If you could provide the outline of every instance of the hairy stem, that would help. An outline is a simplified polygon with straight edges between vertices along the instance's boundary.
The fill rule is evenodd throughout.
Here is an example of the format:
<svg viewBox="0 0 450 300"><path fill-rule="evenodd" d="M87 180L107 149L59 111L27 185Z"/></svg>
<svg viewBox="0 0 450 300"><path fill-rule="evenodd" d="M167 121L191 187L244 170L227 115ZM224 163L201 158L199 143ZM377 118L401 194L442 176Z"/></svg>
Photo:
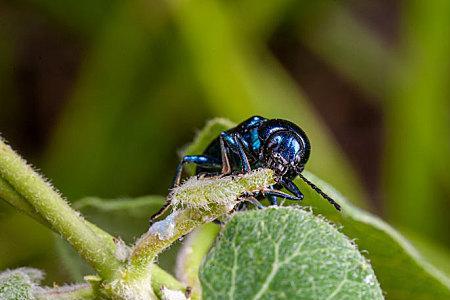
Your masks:
<svg viewBox="0 0 450 300"><path fill-rule="evenodd" d="M35 210L38 215L48 222L55 231L62 235L93 268L104 278L110 278L120 266L120 262L116 258L110 248L105 245L104 238L100 237L84 219L74 210L69 205L53 187L38 174L19 156L10 147L0 140L0 176L12 189L7 189L4 193L2 187L2 196L6 198L18 200L23 199ZM20 205L24 211L32 212L29 206L25 206L25 201L22 200L13 202L17 205ZM13 197L12 188L20 197Z"/></svg>
<svg viewBox="0 0 450 300"><path fill-rule="evenodd" d="M228 212L230 210L225 206L218 206L218 205L209 211L206 210L200 211L194 208L181 210L173 213L175 228L172 236L166 239L160 237L158 233L150 231L143 235L137 243L134 248L130 258L131 269L129 275L135 274L138 275L143 272L145 272L148 267L154 260L157 255L168 247L179 238L187 234L208 220L214 219Z"/></svg>
<svg viewBox="0 0 450 300"><path fill-rule="evenodd" d="M33 207L22 197L16 192L12 186L1 177L0 178L0 198L8 203L20 211L26 214L47 227L51 227L51 225L35 211Z"/></svg>
<svg viewBox="0 0 450 300"><path fill-rule="evenodd" d="M0 199L2 199L20 211L26 214L47 227L58 233L51 223L50 223L39 214L29 202L23 197L7 182L0 176ZM85 220L86 225L90 227L100 238L102 238L105 245L108 245L112 252L115 248L115 244L113 241L113 237L109 234L93 224Z"/></svg>
<svg viewBox="0 0 450 300"><path fill-rule="evenodd" d="M137 296L148 295L149 290L139 289L148 279L156 280L150 276L153 262L158 254L167 248L175 241L198 227L231 212L243 194L262 191L275 183L273 171L266 169L259 169L243 175L206 178L200 178L192 177L181 186L175 188L169 196L169 200L175 210L163 220L152 225L148 231L138 240L133 248L126 267L120 272L120 276L109 283L110 290L113 295L119 295L132 289L140 290L144 293ZM193 293L193 299L199 294ZM132 299L140 299L134 295Z"/></svg>
<svg viewBox="0 0 450 300"><path fill-rule="evenodd" d="M7 145L0 138L0 198L61 235L98 271L102 279L109 279L121 265L114 255L116 248L113 237L108 233L82 218L77 211L73 210L52 187ZM181 289L185 287L169 274L155 265L152 269L152 287L158 295L162 285L174 289ZM88 293L84 288L80 293ZM73 299L85 299L76 297Z"/></svg>

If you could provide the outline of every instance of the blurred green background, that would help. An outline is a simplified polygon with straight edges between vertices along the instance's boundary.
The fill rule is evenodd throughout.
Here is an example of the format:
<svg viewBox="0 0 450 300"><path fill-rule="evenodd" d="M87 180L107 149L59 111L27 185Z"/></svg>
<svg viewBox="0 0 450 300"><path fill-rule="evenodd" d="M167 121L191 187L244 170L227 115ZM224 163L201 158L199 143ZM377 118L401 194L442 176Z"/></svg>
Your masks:
<svg viewBox="0 0 450 300"><path fill-rule="evenodd" d="M105 1L0 0L0 134L21 154L44 173L71 202L86 196L113 198L167 193L178 159L177 153L211 117L224 117L237 122L255 114L292 120L305 129L312 141L312 156L307 168L333 185L356 204L378 214L405 234L426 254L446 268L449 264L450 194L450 1L406 1L380 0L374 1L202 0L157 1L153 0ZM68 271L61 267L52 234L32 220L15 212L4 203L0 203L0 269L28 265L45 268L49 274L48 280L60 282L69 278Z"/></svg>

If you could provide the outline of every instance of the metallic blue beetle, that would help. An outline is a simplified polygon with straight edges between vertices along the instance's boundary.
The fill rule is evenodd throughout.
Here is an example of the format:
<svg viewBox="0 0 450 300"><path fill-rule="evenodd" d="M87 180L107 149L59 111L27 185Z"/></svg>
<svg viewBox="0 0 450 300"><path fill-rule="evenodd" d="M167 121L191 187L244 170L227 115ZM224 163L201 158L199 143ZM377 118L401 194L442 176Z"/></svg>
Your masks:
<svg viewBox="0 0 450 300"><path fill-rule="evenodd" d="M234 173L246 173L255 168L271 168L275 173L278 183L270 190L264 191L262 196L267 197L272 205L278 205L277 197L293 200L303 200L303 195L292 180L298 176L329 202L339 211L341 206L337 203L301 174L309 158L311 148L310 143L304 131L296 125L286 120L278 119L268 119L258 116L253 116L231 129L223 132L216 139L211 142L202 155L188 155L183 157L177 168L173 186L179 186L183 167L187 163L193 163L197 165L196 174L205 173L211 175L226 175ZM159 212L152 216L152 220L163 212L169 206L168 202ZM290 195L278 191L279 187L284 187L294 195Z"/></svg>
<svg viewBox="0 0 450 300"><path fill-rule="evenodd" d="M309 158L311 148L309 140L301 128L289 121L280 119L268 119L258 116L253 116L231 129L223 132L216 139L211 142L202 155L192 155L184 156L177 168L173 186L179 186L183 165L187 163L194 163L198 165L196 174L205 173L214 175L221 174L225 175L234 172L246 173L255 168L271 168L275 173L279 183L273 188L277 189L281 186L291 192L294 196L289 197L274 190L263 193L269 200L272 205L278 205L277 197L287 198L293 200L301 200L304 196L291 180L298 176L340 211L340 206L301 174Z"/></svg>

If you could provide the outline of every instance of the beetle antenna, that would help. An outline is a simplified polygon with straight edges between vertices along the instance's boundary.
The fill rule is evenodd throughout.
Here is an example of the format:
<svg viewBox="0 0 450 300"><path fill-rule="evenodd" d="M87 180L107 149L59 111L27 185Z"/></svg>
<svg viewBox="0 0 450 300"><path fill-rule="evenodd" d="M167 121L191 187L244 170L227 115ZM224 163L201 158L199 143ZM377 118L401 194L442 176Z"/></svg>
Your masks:
<svg viewBox="0 0 450 300"><path fill-rule="evenodd" d="M339 211L341 210L341 206L334 200L324 192L318 187L306 178L301 174L298 174L301 179L307 184L315 191L318 193L331 204Z"/></svg>

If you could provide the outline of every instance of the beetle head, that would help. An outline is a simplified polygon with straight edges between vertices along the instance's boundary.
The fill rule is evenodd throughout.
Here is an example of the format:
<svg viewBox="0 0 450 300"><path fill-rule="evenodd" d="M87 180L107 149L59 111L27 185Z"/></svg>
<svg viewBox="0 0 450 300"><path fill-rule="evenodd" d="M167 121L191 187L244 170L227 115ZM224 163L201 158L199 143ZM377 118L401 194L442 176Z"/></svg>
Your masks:
<svg viewBox="0 0 450 300"><path fill-rule="evenodd" d="M281 176L294 177L302 172L306 163L309 159L310 147L308 139L291 130L279 130L271 134L265 142L260 158L264 165L274 171L276 175Z"/></svg>

